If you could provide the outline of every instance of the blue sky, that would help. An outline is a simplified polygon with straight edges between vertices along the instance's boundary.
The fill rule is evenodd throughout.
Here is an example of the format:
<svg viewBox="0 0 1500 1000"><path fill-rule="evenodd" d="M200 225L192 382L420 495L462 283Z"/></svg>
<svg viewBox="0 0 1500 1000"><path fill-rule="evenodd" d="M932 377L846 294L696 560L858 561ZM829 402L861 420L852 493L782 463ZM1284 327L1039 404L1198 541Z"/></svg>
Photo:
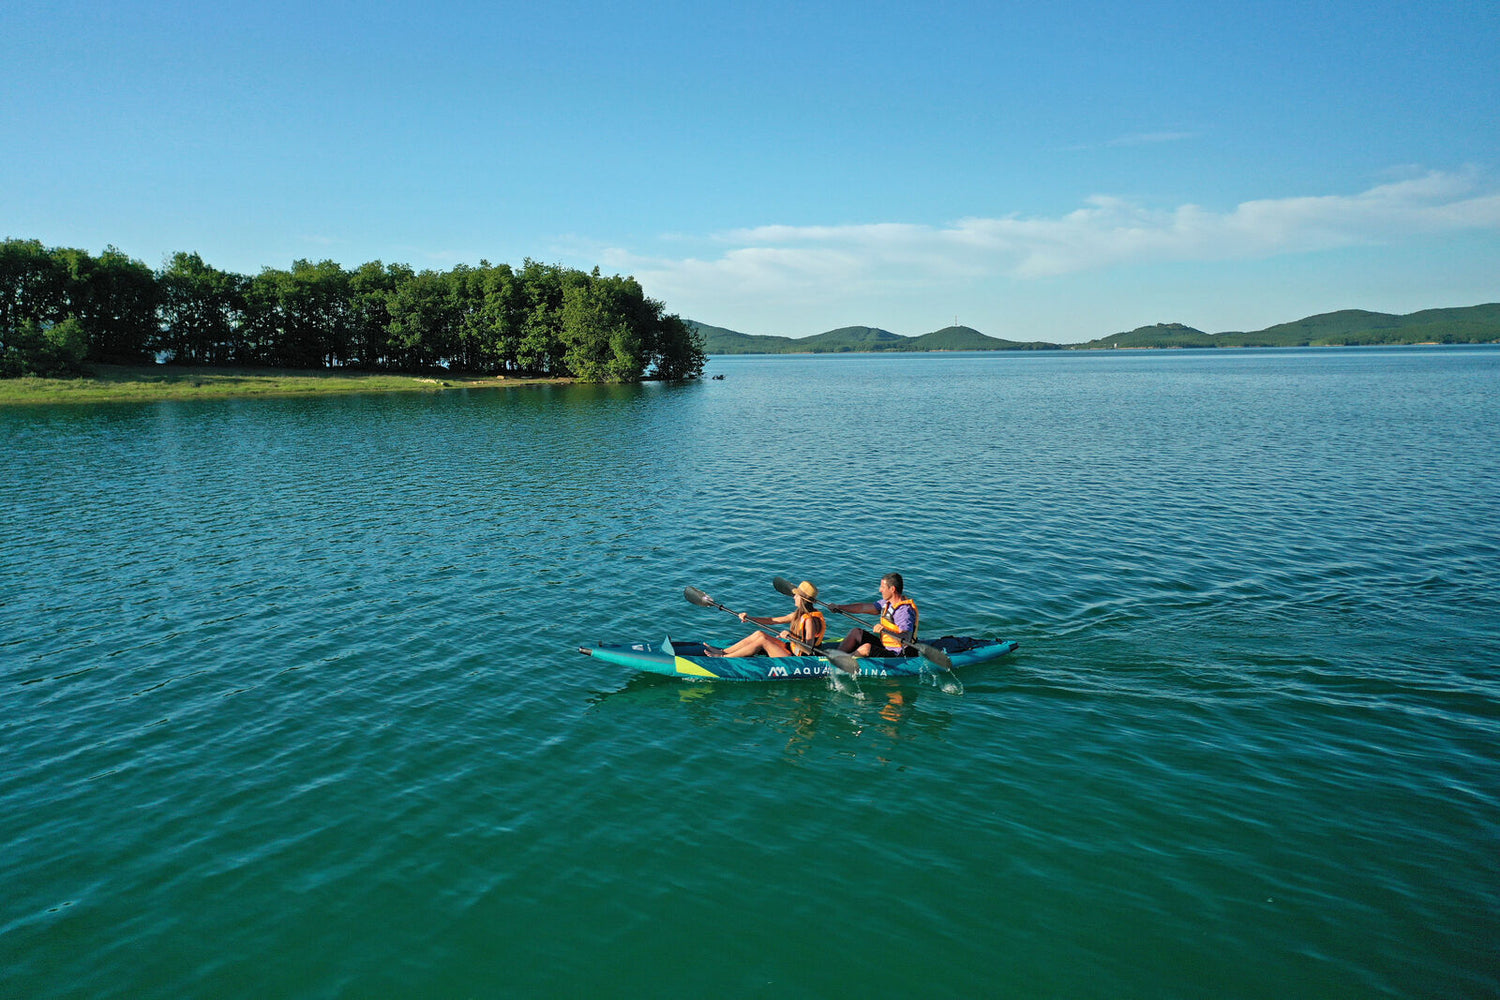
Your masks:
<svg viewBox="0 0 1500 1000"><path fill-rule="evenodd" d="M745 332L801 337L844 325L870 325L913 336L959 322L998 337L1071 343L1154 322L1182 322L1211 332L1255 328L1343 307L1395 312L1500 301L1500 4L1484 2L1036 3L478 3L432 2L203 4L13 0L0 9L0 234L100 252L109 243L155 267L179 249L241 274L326 257L351 268L374 259L428 268L530 259L633 275L673 313Z"/></svg>

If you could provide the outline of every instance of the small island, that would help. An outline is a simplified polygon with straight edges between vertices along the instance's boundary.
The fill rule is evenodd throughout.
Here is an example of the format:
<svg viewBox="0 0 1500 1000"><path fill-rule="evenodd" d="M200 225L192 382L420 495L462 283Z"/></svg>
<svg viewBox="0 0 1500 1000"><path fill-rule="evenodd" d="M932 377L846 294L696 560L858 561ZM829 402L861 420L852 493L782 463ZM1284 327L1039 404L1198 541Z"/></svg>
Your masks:
<svg viewBox="0 0 1500 1000"><path fill-rule="evenodd" d="M374 261L349 272L335 262L298 260L287 270L268 268L248 277L210 267L197 253L177 253L157 272L111 247L98 256L73 248L46 248L37 240L6 239L0 253L0 401L42 401L46 398L133 398L207 388L213 393L354 391L413 386L516 384L518 380L629 382L699 378L705 359L701 339L686 322L646 295L636 279L526 261L518 268L484 262L439 272Z"/></svg>

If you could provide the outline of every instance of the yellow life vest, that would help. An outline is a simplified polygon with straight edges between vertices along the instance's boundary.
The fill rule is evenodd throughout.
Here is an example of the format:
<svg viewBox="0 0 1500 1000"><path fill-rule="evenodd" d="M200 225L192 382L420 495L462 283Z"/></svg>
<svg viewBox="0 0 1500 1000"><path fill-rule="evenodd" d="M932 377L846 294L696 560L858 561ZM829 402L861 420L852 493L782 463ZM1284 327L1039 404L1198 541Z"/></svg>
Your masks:
<svg viewBox="0 0 1500 1000"><path fill-rule="evenodd" d="M815 647L821 643L826 632L826 619L822 612L815 610L793 616L793 620L789 623L788 630L793 637L810 643ZM813 638L809 640L802 637L806 634L802 624L809 619L813 622ZM793 651L797 653L802 652L801 648L794 643L790 643Z"/></svg>
<svg viewBox="0 0 1500 1000"><path fill-rule="evenodd" d="M910 606L913 616L913 623L909 641L916 640L919 613L917 607L911 599L903 595L890 601L882 612L879 622L881 629L881 643L886 649L896 651L903 649L904 643L895 633L899 634L901 630L894 620L895 610L902 606Z"/></svg>

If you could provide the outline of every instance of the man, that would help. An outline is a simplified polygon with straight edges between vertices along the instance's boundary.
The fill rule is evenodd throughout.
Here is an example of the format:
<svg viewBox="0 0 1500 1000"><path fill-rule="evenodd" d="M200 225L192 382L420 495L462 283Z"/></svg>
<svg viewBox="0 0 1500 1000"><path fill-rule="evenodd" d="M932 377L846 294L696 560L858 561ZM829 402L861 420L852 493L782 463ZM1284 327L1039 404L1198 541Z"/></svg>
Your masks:
<svg viewBox="0 0 1500 1000"><path fill-rule="evenodd" d="M858 628L852 629L838 646L841 651L863 657L895 657L908 655L905 645L916 639L919 614L915 603L903 593L903 580L900 574L892 572L882 577L879 585L881 597L879 602L842 605L829 605L830 610L843 613L881 615L874 631Z"/></svg>

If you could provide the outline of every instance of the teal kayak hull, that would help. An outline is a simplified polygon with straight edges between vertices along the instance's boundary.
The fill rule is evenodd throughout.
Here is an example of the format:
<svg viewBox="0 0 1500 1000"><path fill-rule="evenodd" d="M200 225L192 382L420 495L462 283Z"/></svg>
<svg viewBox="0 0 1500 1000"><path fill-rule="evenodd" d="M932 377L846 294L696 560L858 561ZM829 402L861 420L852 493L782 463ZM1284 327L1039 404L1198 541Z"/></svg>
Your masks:
<svg viewBox="0 0 1500 1000"><path fill-rule="evenodd" d="M776 657L763 656L737 657L706 656L704 642L673 641L669 639L659 643L637 643L626 645L579 647L580 652L616 665L668 676L741 681L776 681L823 678L836 669L825 656L800 656ZM1020 644L1013 640L990 640L947 637L928 643L947 652L955 669L991 661L1012 653ZM862 657L856 659L860 677L912 677L945 671L922 657Z"/></svg>

